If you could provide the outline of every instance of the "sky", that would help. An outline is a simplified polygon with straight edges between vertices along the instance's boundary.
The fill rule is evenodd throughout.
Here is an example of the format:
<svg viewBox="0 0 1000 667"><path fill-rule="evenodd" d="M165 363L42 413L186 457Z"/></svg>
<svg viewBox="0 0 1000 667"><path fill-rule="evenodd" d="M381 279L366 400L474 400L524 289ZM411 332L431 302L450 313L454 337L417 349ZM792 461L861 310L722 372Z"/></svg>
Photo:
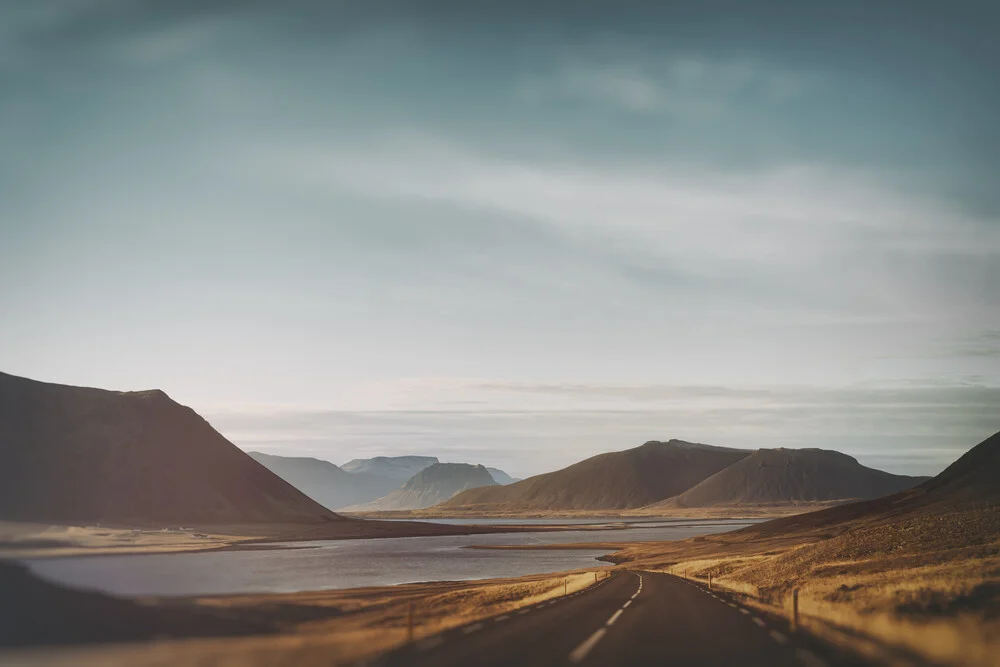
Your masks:
<svg viewBox="0 0 1000 667"><path fill-rule="evenodd" d="M517 477L553 470L594 454L672 438L739 447L826 447L895 473L935 474L1000 425L1000 60L1000 11L992 2L598 2L264 1L0 0L0 370L41 380L122 390L160 388L201 414L241 448L343 461L373 455L426 454L501 467Z"/></svg>

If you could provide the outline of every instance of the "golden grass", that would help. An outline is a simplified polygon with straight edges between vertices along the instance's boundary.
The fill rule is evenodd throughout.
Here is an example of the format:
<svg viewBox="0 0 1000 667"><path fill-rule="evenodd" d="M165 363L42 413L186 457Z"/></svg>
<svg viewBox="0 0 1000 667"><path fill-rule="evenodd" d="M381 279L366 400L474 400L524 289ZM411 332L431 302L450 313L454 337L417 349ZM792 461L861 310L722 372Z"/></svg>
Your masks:
<svg viewBox="0 0 1000 667"><path fill-rule="evenodd" d="M607 576L605 571L574 571L561 574L537 575L515 579L417 584L388 587L266 595L215 596L190 600L194 604L227 608L237 615L242 608L264 613L284 614L296 618L290 607L331 607L343 614L322 620L300 622L290 621L286 633L239 638L164 640L140 643L66 649L46 649L0 652L0 663L30 667L41 665L63 666L144 667L190 664L206 667L293 665L305 667L350 663L399 647L409 640L409 615L412 604L414 641L443 631L587 588L595 583L595 576Z"/></svg>
<svg viewBox="0 0 1000 667"><path fill-rule="evenodd" d="M252 539L250 535L232 534L221 534L218 530L204 529L200 530L160 529L135 529L115 527L55 525L13 522L0 522L0 558L27 558L109 554L165 553L215 549L229 546Z"/></svg>
<svg viewBox="0 0 1000 667"><path fill-rule="evenodd" d="M732 505L698 508L667 508L645 507L626 509L582 510L509 507L501 505L490 505L459 507L435 507L413 510L350 512L345 514L359 518L397 519L432 519L449 518L483 519L483 523L489 523L489 519L669 519L687 520L755 518L767 519L793 515L842 504L843 501L830 502L807 502L792 504L758 505Z"/></svg>
<svg viewBox="0 0 1000 667"><path fill-rule="evenodd" d="M714 536L716 556L704 540L670 545L636 545L625 552L630 566L662 571L707 582L710 574L713 586L743 596L748 603L789 617L793 590L798 588L801 626L831 640L846 643L889 665L913 655L939 664L996 667L1000 662L1000 516L995 512L954 512L942 515L910 517L882 525L861 526L838 535L814 537L806 541L739 543L736 537Z"/></svg>

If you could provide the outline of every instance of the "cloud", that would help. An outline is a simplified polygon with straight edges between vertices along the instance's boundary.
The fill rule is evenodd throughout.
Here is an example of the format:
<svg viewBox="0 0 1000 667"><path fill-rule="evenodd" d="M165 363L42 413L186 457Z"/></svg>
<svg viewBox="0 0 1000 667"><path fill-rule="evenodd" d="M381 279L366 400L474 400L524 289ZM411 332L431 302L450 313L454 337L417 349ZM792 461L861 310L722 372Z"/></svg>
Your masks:
<svg viewBox="0 0 1000 667"><path fill-rule="evenodd" d="M601 104L629 112L664 115L701 123L722 121L726 116L739 116L748 102L773 106L787 103L808 93L814 83L802 75L747 59L711 60L700 55L670 54L666 58L634 53L628 59L612 56L599 58L580 56L573 63L563 65L549 74L532 76L522 84L521 93L532 102L568 100Z"/></svg>
<svg viewBox="0 0 1000 667"><path fill-rule="evenodd" d="M771 312L784 310L832 320L873 319L932 321L989 312L1000 304L993 290L968 290L976 281L1000 285L1000 221L975 216L943 200L899 187L888 174L813 164L791 164L747 171L702 170L669 161L652 165L487 157L459 145L421 135L401 134L359 151L347 146L325 150L320 145L263 147L253 163L268 165L265 179L292 178L315 188L344 187L368 197L434 202L475 212L500 212L544 227L578 250L602 256L609 265L617 265L620 277L639 282L651 278L669 291L671 276L681 276L687 286L729 296L736 311L769 302Z"/></svg>

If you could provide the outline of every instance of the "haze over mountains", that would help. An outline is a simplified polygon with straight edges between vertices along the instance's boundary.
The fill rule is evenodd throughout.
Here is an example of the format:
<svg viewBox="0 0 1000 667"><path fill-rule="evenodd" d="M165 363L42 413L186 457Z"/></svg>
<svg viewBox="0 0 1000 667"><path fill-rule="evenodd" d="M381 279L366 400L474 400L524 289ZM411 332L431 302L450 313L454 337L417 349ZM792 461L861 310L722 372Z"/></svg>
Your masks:
<svg viewBox="0 0 1000 667"><path fill-rule="evenodd" d="M161 391L120 392L47 383L0 373L0 519L45 522L111 522L127 524L230 523L284 522L309 523L338 521L342 519L244 454L192 410L175 402Z"/></svg>
<svg viewBox="0 0 1000 667"><path fill-rule="evenodd" d="M333 510L348 509L354 510L417 509L446 500L459 491L477 486L495 485L498 479L516 481L502 470L467 464L439 464L437 457L425 456L376 457L369 459L355 459L340 467L328 461L307 457L286 457L249 451L250 456L318 502ZM434 480L419 475L426 470L439 465L454 466L441 469L450 472L447 476L441 471ZM391 494L405 489L406 493ZM485 477L480 469L487 471Z"/></svg>
<svg viewBox="0 0 1000 667"><path fill-rule="evenodd" d="M368 502L385 495L399 487L399 479L368 472L348 472L328 461L309 457L288 457L272 455L251 451L248 455L319 503L330 509L337 509L351 505Z"/></svg>
<svg viewBox="0 0 1000 667"><path fill-rule="evenodd" d="M484 466L459 463L436 463L419 472L406 482L403 487L383 497L364 505L345 509L360 511L387 511L426 508L442 502L467 489L490 487L497 485L490 473Z"/></svg>
<svg viewBox="0 0 1000 667"><path fill-rule="evenodd" d="M340 469L352 473L367 473L404 482L422 470L439 462L438 458L433 456L410 456L393 457L379 456L367 459L354 459L344 464Z"/></svg>

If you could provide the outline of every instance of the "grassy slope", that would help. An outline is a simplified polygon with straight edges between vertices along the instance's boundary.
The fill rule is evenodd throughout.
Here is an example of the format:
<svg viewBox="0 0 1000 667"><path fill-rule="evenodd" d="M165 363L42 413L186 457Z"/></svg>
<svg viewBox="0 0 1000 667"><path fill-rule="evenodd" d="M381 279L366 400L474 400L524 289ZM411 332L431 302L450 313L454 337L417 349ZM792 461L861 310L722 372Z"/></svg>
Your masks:
<svg viewBox="0 0 1000 667"><path fill-rule="evenodd" d="M615 555L615 559L630 566L674 572L705 579L711 574L716 584L747 595L765 605L787 609L792 589L800 589L800 607L811 622L827 627L836 626L887 645L898 645L945 664L995 665L1000 654L1000 481L1000 437L1000 433L980 444L937 477L912 490L884 498L781 519L731 533L699 537L683 542L633 546Z"/></svg>
<svg viewBox="0 0 1000 667"><path fill-rule="evenodd" d="M281 664L324 665L350 663L396 647L407 640L407 611L412 604L415 640L485 617L511 611L588 587L596 581L594 570L470 582L448 582L298 593L153 599L137 603L92 593L65 590L28 577L0 563L0 580L9 588L15 587L36 603L30 609L21 604L0 605L0 645L0 664L98 666L104 667L179 664L256 666ZM166 631L174 637L153 642L43 649L36 646L142 640L159 637ZM17 646L37 645L25 652Z"/></svg>

